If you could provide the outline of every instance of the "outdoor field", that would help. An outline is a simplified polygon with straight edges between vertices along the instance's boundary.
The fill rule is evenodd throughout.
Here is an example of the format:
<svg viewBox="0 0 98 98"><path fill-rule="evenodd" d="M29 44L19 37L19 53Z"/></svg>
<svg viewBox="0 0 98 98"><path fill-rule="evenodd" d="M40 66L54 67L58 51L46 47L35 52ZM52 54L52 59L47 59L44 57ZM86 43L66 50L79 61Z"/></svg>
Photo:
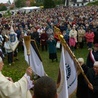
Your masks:
<svg viewBox="0 0 98 98"><path fill-rule="evenodd" d="M24 74L26 69L29 65L28 66L24 58L24 53L21 49L18 54L19 61L15 61L15 63L13 65L9 66L7 62L7 58L5 58L4 62L5 64L3 70L3 74L6 76L12 77L13 81L16 81L21 78ZM57 49L58 61L59 62L54 61L53 63L50 59L49 61L48 52L49 51L43 51L43 52L39 49L40 54L43 61L43 64L45 71L48 75L49 76L55 80L56 81L57 81L59 66L60 58L61 50L59 49ZM76 57L76 58L81 57L83 57L85 60L86 62L86 58L89 51L88 51L86 46L85 45L84 49L76 49L74 53ZM72 98L74 97L75 98L75 93Z"/></svg>

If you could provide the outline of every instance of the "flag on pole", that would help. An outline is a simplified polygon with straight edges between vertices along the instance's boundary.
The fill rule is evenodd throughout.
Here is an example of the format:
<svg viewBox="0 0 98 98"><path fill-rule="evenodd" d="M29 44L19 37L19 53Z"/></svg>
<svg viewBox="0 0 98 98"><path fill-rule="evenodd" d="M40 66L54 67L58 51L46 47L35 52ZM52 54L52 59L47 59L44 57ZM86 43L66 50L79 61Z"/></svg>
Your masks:
<svg viewBox="0 0 98 98"><path fill-rule="evenodd" d="M58 98L68 98L69 96L70 95L76 90L77 86L77 74L75 64L73 60L67 50L66 51L62 45L62 49L60 63L60 69L58 79L57 85L58 83L58 90L57 88L58 94Z"/></svg>
<svg viewBox="0 0 98 98"><path fill-rule="evenodd" d="M15 51L15 50L17 47L19 43L19 41L17 37L17 35L14 30L12 26L11 25L9 37L10 42L10 46L13 51Z"/></svg>
<svg viewBox="0 0 98 98"><path fill-rule="evenodd" d="M24 43L24 51L25 59L29 65L29 63L28 56L29 56L30 61L30 65L32 69L35 74L41 77L41 76L45 76L45 72L43 67L42 60L39 54L39 52L37 48L36 44L34 40L32 40L30 46L30 54L31 55L27 55L27 51Z"/></svg>

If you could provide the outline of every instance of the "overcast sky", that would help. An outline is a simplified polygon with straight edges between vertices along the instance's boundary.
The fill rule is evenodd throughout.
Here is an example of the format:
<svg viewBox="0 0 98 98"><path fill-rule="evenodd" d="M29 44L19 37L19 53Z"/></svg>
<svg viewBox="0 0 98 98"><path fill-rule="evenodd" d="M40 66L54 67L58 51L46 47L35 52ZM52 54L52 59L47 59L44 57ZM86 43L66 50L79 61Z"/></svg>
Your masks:
<svg viewBox="0 0 98 98"><path fill-rule="evenodd" d="M0 3L4 3L8 2L8 0L0 0ZM10 0L12 4L13 1L14 0Z"/></svg>

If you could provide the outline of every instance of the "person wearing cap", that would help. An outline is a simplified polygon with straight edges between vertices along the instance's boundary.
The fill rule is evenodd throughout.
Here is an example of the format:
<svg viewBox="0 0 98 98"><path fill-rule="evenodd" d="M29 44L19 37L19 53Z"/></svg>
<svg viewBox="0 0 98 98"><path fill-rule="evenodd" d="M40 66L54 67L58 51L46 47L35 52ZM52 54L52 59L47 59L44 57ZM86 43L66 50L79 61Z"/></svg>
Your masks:
<svg viewBox="0 0 98 98"><path fill-rule="evenodd" d="M95 61L98 61L98 43L95 43L93 49L89 51L86 62L86 65L91 68L92 68Z"/></svg>
<svg viewBox="0 0 98 98"><path fill-rule="evenodd" d="M90 68L87 73L87 75L86 73L88 80L89 78L90 83L88 85L88 97L86 98L98 98L98 61L94 61L96 62L94 63L93 68Z"/></svg>
<svg viewBox="0 0 98 98"><path fill-rule="evenodd" d="M78 79L78 83L77 87L76 96L78 98L88 98L87 95L88 97L87 91L88 93L88 87L84 77L81 72L80 74L79 72ZM78 61L80 65L84 71L85 75L87 73L88 69L89 68L85 65L84 60L83 58L78 58Z"/></svg>
<svg viewBox="0 0 98 98"><path fill-rule="evenodd" d="M32 96L30 92L30 90L33 86L33 84L31 80L30 79L30 78L32 74L33 73L31 68L29 66L26 70L26 73L25 74L21 79L16 82L13 82L11 78L10 77L6 77L2 74L1 70L2 71L4 64L1 57L0 58L0 98L32 98Z"/></svg>

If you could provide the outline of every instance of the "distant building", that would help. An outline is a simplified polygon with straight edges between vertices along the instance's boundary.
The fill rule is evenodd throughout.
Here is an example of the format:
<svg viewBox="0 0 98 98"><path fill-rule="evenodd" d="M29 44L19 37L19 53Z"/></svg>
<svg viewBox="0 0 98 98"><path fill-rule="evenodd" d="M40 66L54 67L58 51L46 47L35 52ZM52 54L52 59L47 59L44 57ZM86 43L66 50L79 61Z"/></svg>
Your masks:
<svg viewBox="0 0 98 98"><path fill-rule="evenodd" d="M83 6L88 2L90 1L88 0L71 0L73 6Z"/></svg>

